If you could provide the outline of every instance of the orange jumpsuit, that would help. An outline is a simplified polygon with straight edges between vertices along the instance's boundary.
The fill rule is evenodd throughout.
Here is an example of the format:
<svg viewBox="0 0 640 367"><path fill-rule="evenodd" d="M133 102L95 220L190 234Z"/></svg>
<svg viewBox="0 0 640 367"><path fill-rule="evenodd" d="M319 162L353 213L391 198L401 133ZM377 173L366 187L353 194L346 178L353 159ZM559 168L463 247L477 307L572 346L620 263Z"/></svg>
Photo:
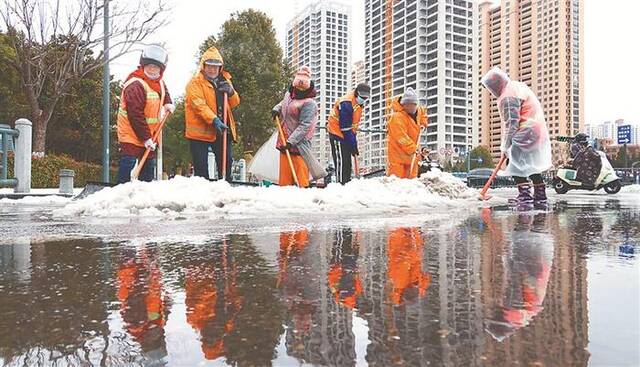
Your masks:
<svg viewBox="0 0 640 367"><path fill-rule="evenodd" d="M415 157L418 146L421 128L426 128L428 124L427 112L425 108L419 106L415 119L406 112L400 102L400 98L396 98L392 103L393 112L388 123L387 148L388 167L387 168L387 176L395 175L400 178L416 178L418 171L418 164L419 157Z"/></svg>

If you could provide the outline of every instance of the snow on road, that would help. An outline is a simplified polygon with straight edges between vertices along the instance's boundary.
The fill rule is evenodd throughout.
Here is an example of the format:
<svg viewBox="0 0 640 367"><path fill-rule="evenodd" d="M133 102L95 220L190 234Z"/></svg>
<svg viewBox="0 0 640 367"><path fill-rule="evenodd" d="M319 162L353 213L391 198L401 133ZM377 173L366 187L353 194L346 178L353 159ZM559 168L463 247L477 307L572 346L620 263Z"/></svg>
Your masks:
<svg viewBox="0 0 640 367"><path fill-rule="evenodd" d="M439 208L479 206L478 191L466 187L462 181L447 173L430 173L417 180L403 180L391 177L355 180L344 186L333 184L323 189L299 189L295 187L232 187L225 182L210 182L200 178L177 177L168 181L158 181L149 183L135 182L104 189L82 200L71 202L63 208L54 211L54 216L60 217L75 216L116 217L183 217L195 215L219 218L248 218L255 217L318 214L325 216L338 216L348 214L364 214L387 213Z"/></svg>

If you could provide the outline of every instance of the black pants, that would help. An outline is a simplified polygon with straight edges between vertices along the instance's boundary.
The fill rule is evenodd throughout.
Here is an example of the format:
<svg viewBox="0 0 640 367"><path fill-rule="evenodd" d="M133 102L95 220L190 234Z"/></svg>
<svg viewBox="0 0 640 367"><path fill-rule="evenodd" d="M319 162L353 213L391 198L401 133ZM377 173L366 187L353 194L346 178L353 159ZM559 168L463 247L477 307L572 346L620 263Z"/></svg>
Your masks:
<svg viewBox="0 0 640 367"><path fill-rule="evenodd" d="M192 162L194 169L194 175L200 177L211 179L208 172L208 154L210 146L215 155L217 174L219 178L222 178L222 163L223 155L222 151L223 143L223 139L222 134L218 134L216 141L212 143L195 140L190 140L190 149L192 157ZM226 180L230 182L231 180L232 152L232 141L230 133L227 138L227 155L226 176Z"/></svg>
<svg viewBox="0 0 640 367"><path fill-rule="evenodd" d="M542 177L541 174L535 174L528 177L530 178L534 185L536 185L543 184L544 182ZM517 185L528 182L527 178L523 177L513 176L514 180Z"/></svg>
<svg viewBox="0 0 640 367"><path fill-rule="evenodd" d="M347 142L337 139L332 136L330 136L331 151L336 175L336 182L343 184L348 183L351 179L352 167L352 163L351 159L352 155L352 148Z"/></svg>

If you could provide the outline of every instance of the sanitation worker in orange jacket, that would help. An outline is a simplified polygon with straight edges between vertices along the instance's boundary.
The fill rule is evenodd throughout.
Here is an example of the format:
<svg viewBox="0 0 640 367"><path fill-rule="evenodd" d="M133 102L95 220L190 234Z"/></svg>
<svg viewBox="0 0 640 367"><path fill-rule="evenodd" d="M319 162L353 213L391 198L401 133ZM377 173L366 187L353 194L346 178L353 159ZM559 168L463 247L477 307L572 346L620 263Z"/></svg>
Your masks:
<svg viewBox="0 0 640 367"><path fill-rule="evenodd" d="M121 157L119 163L118 184L129 182L132 170L147 148L152 151L140 172L139 179L147 182L153 180L156 163L153 152L158 147L152 137L159 127L162 110L166 113L175 110L171 98L162 79L168 58L167 52L160 45L149 45L143 49L138 68L128 76L122 90L119 109L117 116L117 133Z"/></svg>
<svg viewBox="0 0 640 367"><path fill-rule="evenodd" d="M209 180L208 167L208 153L210 148L215 155L218 178L223 177L222 171L223 153L223 134L227 134L226 162L226 180L231 181L232 149L232 141L237 141L236 124L230 110L239 105L240 99L231 82L231 75L224 68L223 58L220 53L215 47L211 47L202 55L199 66L199 70L186 87L185 104L185 136L189 140L195 176L203 177ZM227 121L223 121L224 117L224 94L227 94L229 107Z"/></svg>
<svg viewBox="0 0 640 367"><path fill-rule="evenodd" d="M393 112L388 123L388 132L387 153L388 161L387 176L395 175L400 178L416 178L418 170L418 162L420 158L419 136L422 129L427 127L428 121L426 109L418 105L418 98L415 92L412 88L407 88L401 98L395 99L392 103Z"/></svg>

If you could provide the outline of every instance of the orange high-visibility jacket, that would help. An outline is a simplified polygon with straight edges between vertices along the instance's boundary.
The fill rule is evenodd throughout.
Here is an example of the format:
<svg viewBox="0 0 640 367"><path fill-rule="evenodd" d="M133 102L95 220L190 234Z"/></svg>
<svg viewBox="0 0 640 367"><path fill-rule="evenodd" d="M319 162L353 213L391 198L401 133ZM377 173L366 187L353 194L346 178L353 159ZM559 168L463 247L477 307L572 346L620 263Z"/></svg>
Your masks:
<svg viewBox="0 0 640 367"><path fill-rule="evenodd" d="M415 121L404 109L400 102L400 96L392 102L393 113L388 123L388 142L387 146L388 162L391 164L399 164L410 165L414 154L417 150L420 131L421 127L427 128L428 123L427 112L425 108L420 106L418 107L417 116Z"/></svg>
<svg viewBox="0 0 640 367"><path fill-rule="evenodd" d="M223 120L223 116L217 116L218 108L216 94L213 85L206 78L203 70L205 61L211 59L223 62L222 56L215 47L211 47L202 55L197 74L191 79L186 88L185 103L185 136L189 139L210 142L216 141L216 131L213 121L216 116ZM229 121L223 121L231 130L233 140L237 141L236 125L232 115L229 110ZM240 104L240 98L237 91L233 95L229 97L229 107L234 108ZM221 70L222 76L231 83L231 76L228 72Z"/></svg>

